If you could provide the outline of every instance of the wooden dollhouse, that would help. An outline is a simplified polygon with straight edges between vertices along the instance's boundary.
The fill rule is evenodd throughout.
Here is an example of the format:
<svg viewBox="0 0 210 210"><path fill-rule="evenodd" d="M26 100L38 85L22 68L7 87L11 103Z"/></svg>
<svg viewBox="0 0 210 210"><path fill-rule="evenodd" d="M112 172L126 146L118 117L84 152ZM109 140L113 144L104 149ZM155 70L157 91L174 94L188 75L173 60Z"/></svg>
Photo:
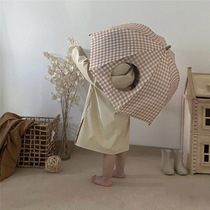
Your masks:
<svg viewBox="0 0 210 210"><path fill-rule="evenodd" d="M201 173L210 173L210 74L204 73L192 73L191 67L188 67L188 72L183 98L183 112L182 139L183 159L184 163L189 170L190 174Z"/></svg>

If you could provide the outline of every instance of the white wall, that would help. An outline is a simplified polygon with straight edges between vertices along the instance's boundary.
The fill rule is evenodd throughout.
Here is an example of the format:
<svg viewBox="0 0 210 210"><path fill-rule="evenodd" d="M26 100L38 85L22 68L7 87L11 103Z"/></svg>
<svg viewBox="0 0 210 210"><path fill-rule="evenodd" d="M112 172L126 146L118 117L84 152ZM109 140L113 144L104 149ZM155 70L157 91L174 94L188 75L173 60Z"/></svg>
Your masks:
<svg viewBox="0 0 210 210"><path fill-rule="evenodd" d="M172 49L176 55L176 63L180 73L181 80L177 91L169 103L150 126L145 123L135 119L131 119L131 144L176 148L180 148L181 124L181 99L184 88L187 67L192 66L194 71L199 72L210 72L210 2L200 1L178 1L174 2L158 1L150 1L146 2L140 1L41 1L27 1L7 2L5 1L0 3L2 7L1 20L2 35L1 33L2 56L1 95L3 99L3 104L1 104L0 115L7 111L14 112L20 115L43 116L54 116L60 112L60 105L56 102L51 100L50 92L53 91L53 86L43 78L47 73L48 60L42 55L43 51L64 55L67 48L67 38L72 36L79 41L86 50L90 50L90 38L87 34L110 28L110 26L133 22L145 24L158 34L166 38L168 44L172 45ZM80 105L73 108L70 115L71 127L69 138L74 138L80 119L84 103L88 85L86 84L80 91L82 98Z"/></svg>
<svg viewBox="0 0 210 210"><path fill-rule="evenodd" d="M2 70L3 72L2 65L2 49L1 40L0 42L0 116L1 114L1 110L3 105L2 102L2 98L3 92L2 91L3 87L2 82ZM2 8L0 5L0 17L2 17ZM3 28L1 27L2 25L2 18L0 18L0 28Z"/></svg>

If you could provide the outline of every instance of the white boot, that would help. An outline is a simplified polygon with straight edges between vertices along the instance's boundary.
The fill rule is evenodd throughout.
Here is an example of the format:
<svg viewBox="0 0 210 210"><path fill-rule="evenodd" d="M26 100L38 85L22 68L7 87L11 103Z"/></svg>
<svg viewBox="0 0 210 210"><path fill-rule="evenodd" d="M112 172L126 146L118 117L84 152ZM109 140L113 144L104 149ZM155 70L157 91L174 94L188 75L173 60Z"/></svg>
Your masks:
<svg viewBox="0 0 210 210"><path fill-rule="evenodd" d="M182 175L187 175L188 173L185 167L184 168L183 159L183 151L181 150L174 150L175 155L174 162L174 168L177 174Z"/></svg>
<svg viewBox="0 0 210 210"><path fill-rule="evenodd" d="M161 169L162 173L164 173L166 175L174 175L174 170L170 162L170 158L171 150L167 149L162 149L161 152L162 156L161 163Z"/></svg>

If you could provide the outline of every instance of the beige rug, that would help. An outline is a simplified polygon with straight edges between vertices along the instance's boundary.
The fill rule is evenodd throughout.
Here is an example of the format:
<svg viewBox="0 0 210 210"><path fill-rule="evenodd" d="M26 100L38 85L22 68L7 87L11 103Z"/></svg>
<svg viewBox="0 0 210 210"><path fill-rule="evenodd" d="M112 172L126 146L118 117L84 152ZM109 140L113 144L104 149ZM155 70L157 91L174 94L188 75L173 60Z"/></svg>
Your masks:
<svg viewBox="0 0 210 210"><path fill-rule="evenodd" d="M160 171L160 149L156 148L135 146L131 146L127 160L126 167L127 179L113 179L113 187L107 188L95 185L90 181L92 175L101 173L102 155L97 153L77 148L75 148L69 161L63 161L63 168L61 172L55 174L49 173L42 169L25 168L27 169L17 168L16 173L2 182L0 188L0 210L7 210L19 209L30 210L32 209L37 210L119 210L154 210L158 209L163 210L210 210L210 175L198 175L178 176L180 175L169 176L163 175Z"/></svg>

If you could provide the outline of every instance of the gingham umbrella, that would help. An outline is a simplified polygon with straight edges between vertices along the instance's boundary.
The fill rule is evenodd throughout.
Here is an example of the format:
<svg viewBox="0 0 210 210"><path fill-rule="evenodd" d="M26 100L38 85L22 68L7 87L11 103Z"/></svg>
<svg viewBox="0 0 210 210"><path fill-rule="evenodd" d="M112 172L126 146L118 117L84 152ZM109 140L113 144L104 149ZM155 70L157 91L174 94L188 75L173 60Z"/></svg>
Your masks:
<svg viewBox="0 0 210 210"><path fill-rule="evenodd" d="M176 90L179 82L179 73L175 64L175 58L174 54L167 45L163 37L156 34L149 28L141 24L132 23L130 24L126 24L114 27L108 30L91 34L91 45L90 66L90 70L103 90L106 94L117 112L137 118L147 122L150 124L170 99ZM124 92L117 89L113 86L111 79L111 74L114 68L121 63L127 63L135 65L139 69L140 78L139 82L135 88L129 91Z"/></svg>

